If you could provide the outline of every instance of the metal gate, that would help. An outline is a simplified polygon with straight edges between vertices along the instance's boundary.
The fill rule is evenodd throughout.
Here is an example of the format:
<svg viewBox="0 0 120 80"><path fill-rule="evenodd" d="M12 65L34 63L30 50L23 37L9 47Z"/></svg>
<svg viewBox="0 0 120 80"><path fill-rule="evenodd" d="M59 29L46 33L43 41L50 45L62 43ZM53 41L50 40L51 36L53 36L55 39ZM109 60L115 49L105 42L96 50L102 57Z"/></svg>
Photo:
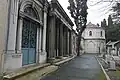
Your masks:
<svg viewBox="0 0 120 80"><path fill-rule="evenodd" d="M22 65L24 65L31 64L36 62L36 43L37 29L38 24L37 23L30 20L24 19L23 18L23 22L22 35L22 56L23 54L22 59Z"/></svg>

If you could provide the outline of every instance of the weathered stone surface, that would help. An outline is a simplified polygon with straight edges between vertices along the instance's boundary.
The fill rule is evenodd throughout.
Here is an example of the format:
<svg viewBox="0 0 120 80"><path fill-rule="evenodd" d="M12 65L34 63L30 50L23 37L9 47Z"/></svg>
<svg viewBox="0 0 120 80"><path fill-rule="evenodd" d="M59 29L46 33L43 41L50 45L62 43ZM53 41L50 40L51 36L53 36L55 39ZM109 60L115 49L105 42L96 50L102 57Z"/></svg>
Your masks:
<svg viewBox="0 0 120 80"><path fill-rule="evenodd" d="M58 69L58 67L56 66L52 66L54 65L50 66L44 68L40 70L36 70L36 72L31 72L33 73L28 74L17 79L14 80L39 80L40 79L46 75Z"/></svg>
<svg viewBox="0 0 120 80"><path fill-rule="evenodd" d="M110 61L110 70L116 70L116 66L114 61Z"/></svg>
<svg viewBox="0 0 120 80"><path fill-rule="evenodd" d="M4 74L4 79L7 80L15 79L16 80L17 77L18 79L27 75L36 74L37 70L39 73L42 69L41 68L45 69L43 68L46 67L50 65L49 63L47 64L39 65L41 64L35 65L27 66L19 69L15 71L9 73L5 75Z"/></svg>

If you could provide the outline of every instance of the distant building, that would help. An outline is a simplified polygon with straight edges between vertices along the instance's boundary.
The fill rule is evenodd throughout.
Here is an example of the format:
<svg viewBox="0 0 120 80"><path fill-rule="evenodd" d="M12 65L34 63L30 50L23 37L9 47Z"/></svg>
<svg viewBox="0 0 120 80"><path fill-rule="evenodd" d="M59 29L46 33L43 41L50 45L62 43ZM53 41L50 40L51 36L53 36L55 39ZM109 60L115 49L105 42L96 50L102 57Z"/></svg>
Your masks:
<svg viewBox="0 0 120 80"><path fill-rule="evenodd" d="M82 35L84 37L84 41L85 49L84 47L85 53L104 53L105 51L105 30L101 27L98 25L93 24L90 22L89 22L85 30Z"/></svg>

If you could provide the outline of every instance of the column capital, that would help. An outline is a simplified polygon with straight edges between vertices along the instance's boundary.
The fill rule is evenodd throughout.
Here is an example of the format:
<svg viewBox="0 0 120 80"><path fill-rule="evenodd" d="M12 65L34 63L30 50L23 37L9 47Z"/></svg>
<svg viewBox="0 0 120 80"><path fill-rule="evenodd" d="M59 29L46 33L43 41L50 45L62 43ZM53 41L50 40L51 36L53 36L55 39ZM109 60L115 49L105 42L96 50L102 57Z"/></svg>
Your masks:
<svg viewBox="0 0 120 80"><path fill-rule="evenodd" d="M23 18L22 19L25 17L23 12L21 11L19 11L19 19Z"/></svg>
<svg viewBox="0 0 120 80"><path fill-rule="evenodd" d="M48 13L47 7L44 7L44 12L47 13Z"/></svg>
<svg viewBox="0 0 120 80"><path fill-rule="evenodd" d="M48 3L49 2L45 1L44 8L44 12L48 13Z"/></svg>
<svg viewBox="0 0 120 80"><path fill-rule="evenodd" d="M21 16L19 16L19 20L23 20L23 17Z"/></svg>

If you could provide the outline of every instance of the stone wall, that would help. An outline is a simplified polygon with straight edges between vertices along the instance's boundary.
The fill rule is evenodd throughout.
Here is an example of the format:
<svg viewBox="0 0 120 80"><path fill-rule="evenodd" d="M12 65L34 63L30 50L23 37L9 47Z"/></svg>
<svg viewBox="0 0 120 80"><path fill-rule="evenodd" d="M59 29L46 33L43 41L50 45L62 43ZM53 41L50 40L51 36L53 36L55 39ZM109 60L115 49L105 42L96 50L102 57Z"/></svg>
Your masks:
<svg viewBox="0 0 120 80"><path fill-rule="evenodd" d="M88 53L104 53L106 51L102 49L105 49L105 41L103 40L85 40L85 52Z"/></svg>
<svg viewBox="0 0 120 80"><path fill-rule="evenodd" d="M6 39L7 32L6 34L7 30L7 23L8 17L7 19L8 15L8 6L9 0L1 0L0 3L0 72L2 72L3 68L3 57L4 55L3 54L5 50L5 46L6 44L5 45Z"/></svg>

